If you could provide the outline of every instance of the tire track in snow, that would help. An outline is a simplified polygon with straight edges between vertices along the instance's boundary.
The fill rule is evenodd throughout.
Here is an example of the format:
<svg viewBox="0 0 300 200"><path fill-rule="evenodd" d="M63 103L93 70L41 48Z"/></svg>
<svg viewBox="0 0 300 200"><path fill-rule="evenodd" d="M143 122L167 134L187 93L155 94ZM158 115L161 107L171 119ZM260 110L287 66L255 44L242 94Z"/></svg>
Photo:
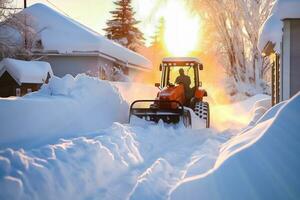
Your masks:
<svg viewBox="0 0 300 200"><path fill-rule="evenodd" d="M96 136L91 138L82 137L65 140L60 140L57 144L45 146L30 150L16 150L10 149L0 150L0 192L3 197L11 199L125 199L166 199L171 191L182 179L195 173L201 173L207 170L214 162L215 155L218 151L219 145L223 142L221 137L208 130L195 131L179 127L174 128L160 124L156 125L132 126L115 123L112 127L103 131Z"/></svg>
<svg viewBox="0 0 300 200"><path fill-rule="evenodd" d="M128 199L167 199L172 190L180 181L189 176L193 176L195 174L204 173L208 170L213 167L219 151L219 145L228 140L224 136L216 135L211 129L191 130L183 128L170 128L155 126L149 126L146 128L132 128L137 136L136 141L148 141L151 145L151 149L140 147L141 154L149 158L145 159L147 164L145 168L137 179L135 186L129 195ZM160 138L154 141L153 138Z"/></svg>

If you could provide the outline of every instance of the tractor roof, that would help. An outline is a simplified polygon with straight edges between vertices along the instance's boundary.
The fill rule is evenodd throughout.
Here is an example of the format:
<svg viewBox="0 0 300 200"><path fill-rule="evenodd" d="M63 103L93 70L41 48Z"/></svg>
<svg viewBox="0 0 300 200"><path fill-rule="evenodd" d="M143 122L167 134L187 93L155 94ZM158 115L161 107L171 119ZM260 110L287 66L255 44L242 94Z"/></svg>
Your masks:
<svg viewBox="0 0 300 200"><path fill-rule="evenodd" d="M163 58L162 62L192 62L202 64L202 63L198 58L190 57L165 57L167 58Z"/></svg>

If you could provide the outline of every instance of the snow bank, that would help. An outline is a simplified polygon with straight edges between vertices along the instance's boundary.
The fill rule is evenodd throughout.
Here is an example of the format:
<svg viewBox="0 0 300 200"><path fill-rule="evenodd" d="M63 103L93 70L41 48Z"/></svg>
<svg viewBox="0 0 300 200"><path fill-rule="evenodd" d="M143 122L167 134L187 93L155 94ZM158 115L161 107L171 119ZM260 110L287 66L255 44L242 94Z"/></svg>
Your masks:
<svg viewBox="0 0 300 200"><path fill-rule="evenodd" d="M1 169L0 174L0 184L1 188L0 199L90 199L94 193L93 199L98 199L107 195L112 196L114 194L106 194L105 188L115 185L115 179L121 175L127 167L124 162L115 156L107 147L103 145L99 139L92 140L85 138L78 138L71 140L61 140L57 145L49 145L37 150L33 150L29 152L25 152L21 150L15 151L11 149L0 151L1 168L5 168L5 170Z"/></svg>
<svg viewBox="0 0 300 200"><path fill-rule="evenodd" d="M156 88L140 84L118 83L111 84L105 81L101 81L81 75L74 78L67 76L61 79L55 77L37 93L33 93L24 98L10 99L15 103L8 108L2 103L10 100L0 101L0 109L5 108L7 113L11 113L12 108L19 110L18 104L29 105L27 114L32 121L33 117L37 122L30 130L36 130L36 135L30 134L26 136L28 126L24 126L23 132L18 132L21 138L32 138L29 142L24 142L18 146L26 149L17 149L3 146L0 150L0 199L121 199L167 199L176 186L183 181L206 175L215 165L216 161L220 162L219 154L222 145L232 137L232 132L225 132L217 135L214 129L204 129L198 130L186 129L181 126L172 126L161 123L155 124L141 120L136 124L126 124L114 123L110 128L99 130L103 119L108 124L120 116L116 115L123 107L123 101L115 87L122 88L120 94L128 94L124 98L129 102L137 95L143 96L147 95L151 97L156 94ZM263 107L268 103L263 101L267 96L259 95L241 103L239 108L248 109ZM35 145L32 149L32 143L42 139L48 141L48 145ZM29 121L22 116L17 121L25 124ZM16 129L11 123L9 129L13 134ZM55 138L64 137L58 141L49 140L50 136ZM78 134L82 137L70 138L71 134ZM15 113L10 115L18 116L23 113ZM131 96L127 93L136 92ZM10 116L5 123L9 123ZM47 114L51 117L41 117L46 115ZM34 100L35 106L31 105ZM239 104L235 104L236 109ZM26 144L30 146L26 148Z"/></svg>
<svg viewBox="0 0 300 200"><path fill-rule="evenodd" d="M0 76L6 71L19 83L43 83L47 80L48 72L53 77L53 73L50 64L46 62L38 61L26 61L13 59L9 58L4 58L0 63Z"/></svg>
<svg viewBox="0 0 300 200"><path fill-rule="evenodd" d="M150 61L144 57L122 46L107 39L94 31L74 20L57 12L43 4L38 3L31 6L20 12L28 16L27 21L31 21L32 25L36 32L38 32L42 42L43 47L43 51L57 51L62 54L67 53L99 53L106 57L111 57L117 61L120 60L126 63L130 66L148 69L152 69L152 65Z"/></svg>
<svg viewBox="0 0 300 200"><path fill-rule="evenodd" d="M280 45L282 38L283 19L292 18L300 18L300 4L299 0L277 0L277 1L273 8L271 16L268 19L263 26L260 31L259 45L258 46L261 52L264 48L267 43L267 42L271 42L275 44L275 50L280 53Z"/></svg>
<svg viewBox="0 0 300 200"><path fill-rule="evenodd" d="M132 127L116 123L110 128L96 133L94 137L82 137L71 139L61 139L58 143L29 150L13 150L9 148L0 150L0 199L101 199L107 200L122 199L166 199L171 188L175 186L182 177L187 177L194 173L202 173L211 168L216 158L220 144L227 140L222 136L215 135L211 131L201 134L191 130L169 127L162 124ZM194 163L198 168L193 168Z"/></svg>
<svg viewBox="0 0 300 200"><path fill-rule="evenodd" d="M4 99L0 99L0 120L1 124L0 129L0 146L19 146L24 147L33 145L51 139L55 139L61 137L65 138L74 135L84 134L108 127L115 121L126 122L128 117L128 105L120 95L117 88L107 81L103 81L83 75L79 75L75 78L67 74L64 78L52 77L48 85L43 85L40 91L32 93L22 98Z"/></svg>
<svg viewBox="0 0 300 200"><path fill-rule="evenodd" d="M206 199L295 199L299 199L300 195L300 171L300 163L298 158L300 153L300 137L299 133L300 127L299 121L300 109L300 92L297 95L286 103L278 105L267 112L257 123L255 127L233 138L223 145L219 156L213 169L201 177L195 177L189 180L185 180L173 193L171 199L199 199L199 197Z"/></svg>

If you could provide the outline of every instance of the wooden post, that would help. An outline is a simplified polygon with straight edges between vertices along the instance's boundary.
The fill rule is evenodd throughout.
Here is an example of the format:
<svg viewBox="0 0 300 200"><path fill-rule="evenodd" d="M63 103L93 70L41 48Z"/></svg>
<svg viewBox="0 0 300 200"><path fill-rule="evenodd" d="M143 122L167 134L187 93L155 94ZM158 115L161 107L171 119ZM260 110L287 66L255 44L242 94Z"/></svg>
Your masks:
<svg viewBox="0 0 300 200"><path fill-rule="evenodd" d="M280 101L280 92L281 94L280 90L282 89L280 87L281 83L280 85L281 80L280 73L280 55L276 53L275 56L276 54L275 61L275 68L276 66L275 71L275 79L276 87L275 85L276 91L276 100L275 104L279 103Z"/></svg>
<svg viewBox="0 0 300 200"><path fill-rule="evenodd" d="M272 85L272 104L273 106L279 103L281 98L280 95L281 92L279 91L281 90L280 85L281 80L280 73L280 55L277 53L273 53L272 56L272 75L271 79Z"/></svg>
<svg viewBox="0 0 300 200"><path fill-rule="evenodd" d="M273 58L272 57L271 63L272 61L271 72L271 85L272 101L272 105L273 107L276 103L276 84L277 86L276 79L276 64Z"/></svg>

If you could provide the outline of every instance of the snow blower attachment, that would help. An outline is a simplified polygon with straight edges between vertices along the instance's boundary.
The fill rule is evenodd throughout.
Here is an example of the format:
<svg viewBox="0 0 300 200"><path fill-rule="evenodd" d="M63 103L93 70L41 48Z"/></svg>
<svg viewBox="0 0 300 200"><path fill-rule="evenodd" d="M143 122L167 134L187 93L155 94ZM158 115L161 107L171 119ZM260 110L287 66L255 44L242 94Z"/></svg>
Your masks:
<svg viewBox="0 0 300 200"><path fill-rule="evenodd" d="M190 117L186 117L184 120L182 116L186 116L190 114L190 113L185 110L183 105L180 102L172 100L171 101L157 100L137 100L132 103L130 109L130 116L133 116L131 115L138 117L147 121L152 121L157 123L161 120L166 123L171 124L171 123L176 124L182 121L186 127L190 127L191 123ZM128 119L130 120L131 117ZM150 105L148 104L151 103Z"/></svg>
<svg viewBox="0 0 300 200"><path fill-rule="evenodd" d="M157 83L154 85L160 89L155 100L138 100L133 102L130 107L130 111L129 122L132 116L134 116L150 121L157 122L161 120L166 123L175 124L182 122L187 127L193 127L192 124L197 122L205 124L205 128L209 128L210 124L209 113L209 104L203 101L203 97L207 96L207 92L200 88L202 84L199 80L199 70L203 70L203 66L197 58L164 58L160 66L160 70L162 73L161 83ZM192 119L192 115L198 117L196 121Z"/></svg>

